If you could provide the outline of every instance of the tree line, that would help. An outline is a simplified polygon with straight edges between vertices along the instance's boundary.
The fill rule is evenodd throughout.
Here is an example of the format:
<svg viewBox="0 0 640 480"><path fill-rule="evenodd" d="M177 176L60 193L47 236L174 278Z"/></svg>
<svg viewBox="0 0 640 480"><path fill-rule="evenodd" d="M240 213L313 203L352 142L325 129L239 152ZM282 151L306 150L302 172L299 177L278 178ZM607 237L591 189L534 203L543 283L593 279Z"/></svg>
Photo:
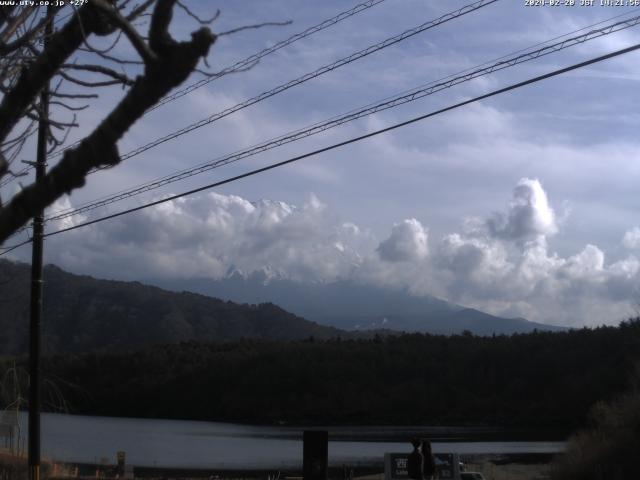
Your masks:
<svg viewBox="0 0 640 480"><path fill-rule="evenodd" d="M590 408L597 402L610 400L632 387L640 350L640 320L635 319L615 327L483 337L466 334L450 336L415 334L380 336L370 339L342 339L275 342L248 340L222 344L188 342L121 353L64 354L47 358L44 376L61 394L70 413L122 416L264 423L291 423L530 426L571 429L584 425Z"/></svg>

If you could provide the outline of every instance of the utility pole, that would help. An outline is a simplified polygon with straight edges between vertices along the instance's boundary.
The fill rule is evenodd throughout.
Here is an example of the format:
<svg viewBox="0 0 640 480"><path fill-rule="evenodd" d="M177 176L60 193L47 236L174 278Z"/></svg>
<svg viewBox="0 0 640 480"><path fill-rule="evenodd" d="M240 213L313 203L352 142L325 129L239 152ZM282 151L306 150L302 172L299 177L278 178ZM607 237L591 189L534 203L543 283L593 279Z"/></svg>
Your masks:
<svg viewBox="0 0 640 480"><path fill-rule="evenodd" d="M41 448L40 436L41 384L41 328L42 306L43 276L43 251L44 211L40 210L33 218L33 236L31 282L30 329L29 372L29 397L28 448L29 480L40 480L40 466ZM40 184L44 179L46 168L49 104L49 81L43 87L40 97L40 115L38 127L36 169L36 184ZM45 50L53 30L52 19L53 7L49 6L46 13L50 18L45 27L43 43Z"/></svg>

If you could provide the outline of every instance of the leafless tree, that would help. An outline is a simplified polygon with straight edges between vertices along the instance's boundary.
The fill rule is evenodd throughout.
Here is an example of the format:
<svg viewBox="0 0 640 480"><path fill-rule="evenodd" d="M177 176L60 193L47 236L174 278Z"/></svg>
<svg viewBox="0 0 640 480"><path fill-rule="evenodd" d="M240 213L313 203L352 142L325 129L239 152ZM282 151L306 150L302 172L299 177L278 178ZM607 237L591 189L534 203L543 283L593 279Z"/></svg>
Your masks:
<svg viewBox="0 0 640 480"><path fill-rule="evenodd" d="M199 62L207 57L210 48L217 38L208 28L218 14L209 19L201 19L178 0L87 0L80 6L48 7L0 6L0 87L2 96L0 104L0 181L20 174L19 156L36 131L40 120L44 120L48 131L48 148L50 153L64 143L70 128L77 126L76 112L85 108L97 94L87 88L121 85L124 91L121 100L87 136L64 152L61 158L47 173L44 181L26 186L5 204L0 199L0 244L28 222L36 213L62 196L84 185L86 176L91 170L115 166L121 161L116 143L144 113L197 69ZM177 41L168 33L175 7L180 8L200 25L188 41ZM39 93L50 84L52 110L56 114L48 114L39 103ZM115 46L127 39L136 57L125 59ZM48 34L47 24L56 25Z"/></svg>

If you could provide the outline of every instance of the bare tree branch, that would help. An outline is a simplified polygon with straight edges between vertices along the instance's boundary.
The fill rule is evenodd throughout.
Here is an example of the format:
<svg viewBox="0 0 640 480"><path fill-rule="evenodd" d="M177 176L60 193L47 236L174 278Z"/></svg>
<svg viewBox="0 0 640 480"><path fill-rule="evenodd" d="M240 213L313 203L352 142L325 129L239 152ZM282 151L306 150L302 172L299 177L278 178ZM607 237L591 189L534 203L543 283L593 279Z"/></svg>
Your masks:
<svg viewBox="0 0 640 480"><path fill-rule="evenodd" d="M125 17L127 21L131 22L133 21L145 13L148 9L156 0L147 0L135 8ZM123 7L126 6L127 1Z"/></svg>
<svg viewBox="0 0 640 480"><path fill-rule="evenodd" d="M110 4L103 0L90 0L95 6L99 8L110 17L110 18L125 34L145 63L152 62L157 60L155 53L151 50L132 25Z"/></svg>
<svg viewBox="0 0 640 480"><path fill-rule="evenodd" d="M49 127L49 139L51 145L47 152L47 155L51 153L58 147L65 143L71 131L70 127L64 130L63 129L63 134L62 138L58 139ZM75 113L73 117L73 123L76 119Z"/></svg>
<svg viewBox="0 0 640 480"><path fill-rule="evenodd" d="M19 15L11 19L10 22L0 36L0 41L5 44L15 33L20 26L26 22L28 18L33 12L32 10L28 9L23 9Z"/></svg>
<svg viewBox="0 0 640 480"><path fill-rule="evenodd" d="M27 29L26 33L10 43L6 43L6 40L0 42L0 55L5 55L18 49L21 48L33 40L33 38L41 32L46 24L55 16L57 9L51 13L48 13L45 17L41 19L36 27Z"/></svg>
<svg viewBox="0 0 640 480"><path fill-rule="evenodd" d="M170 36L168 29L176 0L158 0L154 10L149 33L149 45L158 59L146 64L144 74L138 77L133 86L115 108L90 135L80 142L77 147L67 150L59 163L50 170L42 182L28 186L18 194L0 212L0 243L26 223L34 214L65 194L84 185L86 176L91 169L119 164L120 158L116 144L125 133L144 113L147 109L154 105L173 88L181 84L193 71L202 57L206 56L216 37L207 27L192 33L192 39L187 42L177 42ZM74 37L78 44L83 41Z"/></svg>
<svg viewBox="0 0 640 480"><path fill-rule="evenodd" d="M65 61L81 44L84 38L83 30L92 31L99 28L97 24L98 20L93 5L89 4L82 7L76 16L61 29L53 35L44 51L38 56L30 67L23 70L15 86L4 96L0 105L0 141L6 137L24 113L28 105L32 103L38 93Z"/></svg>
<svg viewBox="0 0 640 480"><path fill-rule="evenodd" d="M138 60L133 60L121 59L111 55L107 53L89 49L90 48L82 48L82 47L77 50L86 52L93 53L106 60L112 61L112 62L124 65L143 65L145 62Z"/></svg>
<svg viewBox="0 0 640 480"><path fill-rule="evenodd" d="M128 86L132 86L135 81L124 74L118 72L112 69L101 65L85 64L63 64L61 68L66 69L90 72L97 73L110 77L116 81L116 83L120 83Z"/></svg>
<svg viewBox="0 0 640 480"><path fill-rule="evenodd" d="M80 99L93 99L98 98L98 94L77 94L75 93L73 94L57 92L52 92L50 96L59 98Z"/></svg>
<svg viewBox="0 0 640 480"><path fill-rule="evenodd" d="M5 175L6 175L9 170L9 163L2 152L0 152L0 178L1 178ZM1 207L1 202L0 205Z"/></svg>
<svg viewBox="0 0 640 480"><path fill-rule="evenodd" d="M0 147L4 147L9 145L12 143L18 142L21 138L28 133L30 129L34 128L35 124L35 121L31 120L33 121L29 122L22 132L18 134L13 138L0 143Z"/></svg>
<svg viewBox="0 0 640 480"><path fill-rule="evenodd" d="M79 106L75 106L69 105L63 102L52 100L51 102L50 100L50 105L56 105L70 111L80 111L84 110L90 106L86 104Z"/></svg>
<svg viewBox="0 0 640 480"><path fill-rule="evenodd" d="M11 13L13 9L13 6L9 5L7 6L0 6L0 27L1 27L10 21L11 17Z"/></svg>
<svg viewBox="0 0 640 480"><path fill-rule="evenodd" d="M267 26L284 26L292 24L291 20L283 22L268 22L257 24L244 26L233 29L226 31L217 34L218 37L223 36L234 34L245 30L254 29L258 29Z"/></svg>
<svg viewBox="0 0 640 480"><path fill-rule="evenodd" d="M109 86L117 85L123 83L119 80L97 81L86 81L78 79L61 70L59 73L60 76L71 83L81 86L89 88L95 88Z"/></svg>
<svg viewBox="0 0 640 480"><path fill-rule="evenodd" d="M176 4L192 18L202 25L210 25L218 19L220 15L220 10L218 9L214 15L209 19L203 19L198 16L194 13L185 5L180 1L178 0Z"/></svg>

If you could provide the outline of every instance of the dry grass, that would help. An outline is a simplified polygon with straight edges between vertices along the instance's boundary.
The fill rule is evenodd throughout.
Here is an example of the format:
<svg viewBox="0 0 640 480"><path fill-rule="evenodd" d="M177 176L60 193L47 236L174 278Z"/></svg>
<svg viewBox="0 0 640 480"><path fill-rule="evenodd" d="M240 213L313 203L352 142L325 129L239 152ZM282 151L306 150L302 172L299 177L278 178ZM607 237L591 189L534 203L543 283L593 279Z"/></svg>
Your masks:
<svg viewBox="0 0 640 480"><path fill-rule="evenodd" d="M489 461L466 464L466 470L469 471L479 472L483 474L487 480L547 480L550 478L548 473L550 468L550 464L534 464L512 463L504 465L497 465ZM384 473L376 474L359 477L355 480L384 480Z"/></svg>
<svg viewBox="0 0 640 480"><path fill-rule="evenodd" d="M483 463L468 463L466 470L471 471L479 472L483 474L487 480L544 480L549 479L549 472L550 466L547 464L529 464L511 463L503 465L497 465L491 462L485 462Z"/></svg>
<svg viewBox="0 0 640 480"><path fill-rule="evenodd" d="M611 402L597 404L591 413L592 428L578 433L571 438L565 452L553 466L552 474L553 480L616 480L638 478L637 460L640 449L640 391L636 391Z"/></svg>

